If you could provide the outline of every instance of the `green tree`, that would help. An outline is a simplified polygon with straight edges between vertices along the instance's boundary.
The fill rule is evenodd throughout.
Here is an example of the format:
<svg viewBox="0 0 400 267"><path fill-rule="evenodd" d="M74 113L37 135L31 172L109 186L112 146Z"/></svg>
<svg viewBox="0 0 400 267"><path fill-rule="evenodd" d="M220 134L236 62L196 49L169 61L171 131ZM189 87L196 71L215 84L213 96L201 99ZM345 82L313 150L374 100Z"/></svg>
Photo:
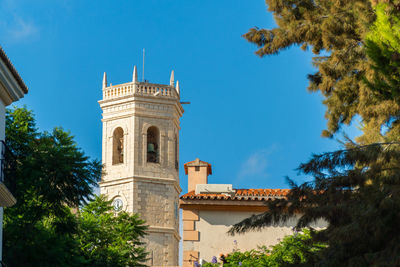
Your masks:
<svg viewBox="0 0 400 267"><path fill-rule="evenodd" d="M81 253L88 262L88 266L99 267L114 266L118 267L133 266L147 266L143 263L146 261L147 253L143 247L144 243L140 241L144 237L147 226L144 225L144 221L139 219L137 214L131 215L123 211L115 214L110 201L106 201L105 196L97 196L94 201L83 207L78 217L78 232L77 239L79 243Z"/></svg>
<svg viewBox="0 0 400 267"><path fill-rule="evenodd" d="M311 263L316 261L317 255L316 253L327 246L321 243L312 243L311 231L307 229L303 229L303 231L295 234L284 237L282 241L268 249L264 246L253 250L242 252L238 251L228 255L226 258L227 263L223 267L236 267L240 266L245 267L274 267L307 265L312 266ZM219 264L206 263L202 266L206 267L219 266Z"/></svg>
<svg viewBox="0 0 400 267"><path fill-rule="evenodd" d="M359 115L361 119L363 135L356 140L360 143L347 142L346 149L314 156L309 162L300 165L299 171L306 176L311 176L313 181L298 185L287 179L292 189L287 198L268 203L269 212L246 219L232 228L230 233L239 233L279 223L298 214L302 214L296 228L309 227L311 223L319 219L324 219L328 224L327 228L311 235L313 242L325 242L329 245L319 252L317 260L311 263L316 266L400 266L400 232L398 227L400 220L400 170L399 71L400 37L399 33L400 9L399 1L382 1L378 4L367 1L291 1L267 0L270 9L274 14L279 28L271 30L252 29L245 37L261 47L258 52L261 56L276 53L293 44L312 47L314 54L313 63L318 69L317 73L310 75L310 91L319 90L325 98L324 103L327 107L328 130L324 135L331 136L337 132L342 124L351 122L354 116ZM325 56L317 56L321 52L325 52Z"/></svg>
<svg viewBox="0 0 400 267"><path fill-rule="evenodd" d="M96 185L101 176L101 165L97 160L92 161L78 148L72 136L60 128L56 128L51 132L41 132L37 130L33 113L25 108L16 108L6 112L6 143L15 156L16 162L15 174L12 178L16 185L14 195L17 200L17 204L5 210L4 219L4 261L10 266L80 266L83 258L78 255L79 250L73 235L77 226L76 221L68 206L76 207L92 196L92 187Z"/></svg>
<svg viewBox="0 0 400 267"><path fill-rule="evenodd" d="M7 111L6 120L6 143L15 156L16 168L13 180L17 185L13 193L17 200L17 204L5 210L4 219L4 260L8 267L20 266L141 266L147 256L140 240L144 235L145 227L137 215L130 215L124 212L114 214L109 202L102 197L95 197L93 201L93 189L100 179L102 166L97 160L92 161L78 148L72 136L60 128L56 128L51 132L41 132L37 130L33 113L25 108L17 108ZM77 210L80 205L83 210L75 215L71 212L71 208Z"/></svg>
<svg viewBox="0 0 400 267"><path fill-rule="evenodd" d="M368 123L368 127L364 127L364 136L358 140L365 144L376 141L398 141L400 136L400 131L398 118L400 94L400 12L400 1L397 0L393 1L382 1L374 7L376 14L376 19L369 32L366 37L366 53L372 63L372 71L364 78L366 83L373 93L377 104L374 109L370 109L365 115L371 117ZM384 137L377 135L377 132L383 133Z"/></svg>
<svg viewBox="0 0 400 267"><path fill-rule="evenodd" d="M374 127L368 131L375 131L374 135L379 135L380 131L371 121L377 121L382 126L387 119L381 113L373 114L374 110L382 105L391 110L399 110L397 104L389 101L384 103L376 98L374 93L366 83L364 77L373 75L373 68L365 50L365 39L375 19L375 13L370 0L337 1L327 0L266 0L269 11L273 13L277 26L273 29L264 29L254 28L249 30L244 36L248 41L260 47L255 54L261 56L277 54L291 46L300 46L304 50L311 48L314 55L312 62L318 71L309 75L309 83L308 90L312 92L319 91L324 97L324 103L327 109L325 115L328 122L327 129L323 132L324 136L332 137L340 128L342 124L350 124L357 114L361 119L364 127Z"/></svg>
<svg viewBox="0 0 400 267"><path fill-rule="evenodd" d="M312 266L311 263L316 262L318 258L318 252L327 246L323 243L313 241L311 235L311 230L304 228L302 232L287 236L280 242L271 249L268 257L266 266L271 267L282 267L288 265L305 265Z"/></svg>
<svg viewBox="0 0 400 267"><path fill-rule="evenodd" d="M321 219L325 220L328 224L327 228L312 234L312 242L325 242L328 246L318 254L318 260L312 264L318 266L400 266L400 231L399 227L400 217L400 155L399 142L361 146L319 155L314 155L312 159L298 168L301 173L314 177L314 181L304 183L299 186L289 179L292 189L286 199L278 199L268 204L269 212L248 218L231 228L230 233L239 233L279 223L297 215L301 215L296 227L300 229L304 227L310 227L311 223Z"/></svg>

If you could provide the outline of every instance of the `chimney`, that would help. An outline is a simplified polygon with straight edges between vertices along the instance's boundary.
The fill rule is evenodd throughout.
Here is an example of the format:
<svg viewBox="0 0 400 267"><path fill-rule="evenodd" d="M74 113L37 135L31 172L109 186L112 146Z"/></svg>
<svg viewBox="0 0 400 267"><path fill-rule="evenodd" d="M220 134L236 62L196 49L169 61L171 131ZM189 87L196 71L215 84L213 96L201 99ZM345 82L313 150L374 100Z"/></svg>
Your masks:
<svg viewBox="0 0 400 267"><path fill-rule="evenodd" d="M188 192L196 190L196 185L199 184L207 184L208 182L208 175L212 174L211 164L208 163L200 160L197 157L196 160L184 164L185 174L188 175Z"/></svg>

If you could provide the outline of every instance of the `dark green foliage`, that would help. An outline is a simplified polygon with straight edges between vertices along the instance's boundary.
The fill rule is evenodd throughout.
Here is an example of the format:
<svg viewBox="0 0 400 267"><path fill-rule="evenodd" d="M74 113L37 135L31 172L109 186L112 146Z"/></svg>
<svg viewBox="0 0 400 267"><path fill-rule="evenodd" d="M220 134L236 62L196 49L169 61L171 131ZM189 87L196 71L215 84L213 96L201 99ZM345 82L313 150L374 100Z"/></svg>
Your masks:
<svg viewBox="0 0 400 267"><path fill-rule="evenodd" d="M398 0L386 1L391 8L387 16L391 18L384 28L380 22L374 26L376 14L370 0L336 1L319 0L315 1L307 0L266 0L269 11L273 12L278 27L270 30L254 28L244 35L246 39L260 47L256 54L260 56L275 54L293 45L298 45L304 49L311 48L314 54L313 64L318 70L314 73L309 75L309 90L322 92L327 110L325 116L328 121L327 131L322 132L324 136L333 136L340 128L342 124L350 124L355 116L360 116L364 134L358 141L364 144L378 141L382 142L382 125L389 128L383 133L400 135L400 123L397 123L400 108L398 104L399 62L399 51L395 52L390 50L396 50L394 43L398 43L398 22L394 17L398 16ZM386 36L386 40L382 40L382 29L393 32L392 36ZM370 50L366 50L366 44Z"/></svg>
<svg viewBox="0 0 400 267"><path fill-rule="evenodd" d="M374 74L373 79L367 81L372 89L377 91L376 95L383 99L393 99L399 101L400 97L400 20L399 13L392 9L386 4L380 4L375 7L377 17L376 20L371 28L371 32L367 35L366 42L367 53L374 63L373 64Z"/></svg>
<svg viewBox="0 0 400 267"><path fill-rule="evenodd" d="M28 224L21 220L17 220L6 214L5 221L3 251L3 260L9 267L18 266L82 266L85 260L79 254L77 243L74 239L71 233L76 226L75 218L70 213L68 208L66 208L64 218L54 218L54 217L43 219L35 223ZM25 217L26 214L20 214ZM63 228L61 232L59 228Z"/></svg>
<svg viewBox="0 0 400 267"><path fill-rule="evenodd" d="M106 201L104 196L100 196L83 208L79 217L79 230L78 241L80 245L80 249L82 254L88 262L89 266L105 267L108 266L119 266L123 267L128 266L144 266L147 254L140 239L144 237L146 228L144 221L140 220L137 214L131 215L125 212L119 212L116 217L111 205L111 201Z"/></svg>
<svg viewBox="0 0 400 267"><path fill-rule="evenodd" d="M281 242L271 248L268 258L268 263L266 266L271 267L294 266L292 265L303 266L312 266L311 264L317 261L318 257L318 253L321 249L326 248L326 244L315 242L312 240L311 231L307 229L303 229L302 233L296 233L293 235L284 237L284 238Z"/></svg>
<svg viewBox="0 0 400 267"><path fill-rule="evenodd" d="M350 1L340 0L266 0L268 10L272 12L278 27L273 29L264 29L254 28L244 35L246 39L259 47L256 53L260 56L276 54L295 44L303 49L311 48L314 55L312 64L317 68L316 72L309 75L309 91L318 91L325 97L323 102L327 109L325 115L328 122L327 129L322 134L327 137L331 137L338 132L343 124L350 124L355 116L361 119L361 126L364 134L356 140L361 144L365 144L377 142L398 141L400 134L400 123L399 119L400 107L399 103L400 97L400 0L354 0ZM376 2L381 2L375 7Z"/></svg>
<svg viewBox="0 0 400 267"><path fill-rule="evenodd" d="M315 56L312 61L319 71L309 76L310 81L309 90L322 92L327 109L328 129L323 135L331 136L339 130L342 124L349 124L355 116L359 116L361 120L363 135L357 139L359 145L349 141L344 150L314 156L309 162L299 167L300 173L313 177L314 181L298 185L287 179L292 189L287 199L276 200L268 204L269 212L246 219L232 228L230 233L238 233L280 223L297 214L302 214L296 228L310 227L311 223L323 218L328 224L327 228L312 235L312 242L325 242L329 245L318 254L318 260L309 263L318 266L400 266L400 137L400 112L399 99L400 71L400 2L396 0L371 1L367 0L344 1L266 0L269 8L274 14L278 27L272 30L252 29L244 37L261 47L257 53L261 56L276 53L292 45L300 45L304 48L311 47Z"/></svg>
<svg viewBox="0 0 400 267"><path fill-rule="evenodd" d="M372 71L364 78L365 82L374 94L374 100L376 104L374 108L368 108L365 116L370 117L367 124L364 126L365 130L364 138L358 140L364 143L386 140L398 141L400 136L399 118L400 84L400 0L394 0L392 1L385 1L375 6L376 16L376 20L372 26L370 32L367 34L365 42L366 46L366 52L372 63ZM379 131L384 134L385 138L377 138L377 134L374 134ZM381 130L383 125L385 131Z"/></svg>
<svg viewBox="0 0 400 267"><path fill-rule="evenodd" d="M76 222L67 205L76 207L92 195L92 188L100 178L101 170L101 164L97 161L91 161L77 146L71 135L60 128L55 128L52 133L46 132L42 133L37 130L32 112L24 108L16 108L12 110L7 110L6 123L6 143L15 156L17 161L15 174L16 190L14 194L18 204L5 210L4 219L4 261L10 266L59 266L78 265L82 262L78 254L77 245L73 237L77 226Z"/></svg>
<svg viewBox="0 0 400 267"><path fill-rule="evenodd" d="M310 262L315 262L317 257L317 252L326 247L326 246L321 243L313 243L311 237L311 233L309 229L304 229L303 233L296 233L292 235L284 237L282 241L268 249L265 247L258 248L260 249L243 252L238 251L228 255L226 258L227 262L223 267L236 267L240 266L245 267L267 267L298 266L312 266ZM217 264L206 263L204 267L220 266Z"/></svg>
<svg viewBox="0 0 400 267"><path fill-rule="evenodd" d="M369 0L336 1L322 0L266 0L268 11L272 12L278 27L270 30L254 28L244 35L246 39L260 47L256 53L260 56L275 54L296 44L303 49L311 48L314 54L313 65L317 68L317 72L309 75L309 91L320 91L324 98L324 103L327 107L326 116L328 120L328 129L324 132L324 136L330 136L339 130L341 123L349 124L354 116L358 114L363 117L362 110L365 106L374 105L368 98L371 93L364 83L362 78L370 69L363 45L364 37L375 17L371 4Z"/></svg>
<svg viewBox="0 0 400 267"><path fill-rule="evenodd" d="M297 224L297 228L309 227L311 223L323 218L328 224L327 228L313 235L313 242L325 242L329 246L320 253L321 259L316 262L314 266L400 266L400 143L388 143L363 146L357 146L344 150L314 156L309 162L300 166L299 171L304 174L314 177L314 181L305 183L299 186L289 179L292 189L286 199L278 199L268 204L269 212L246 219L233 227L230 233L240 233L250 230L276 224L298 214L302 215Z"/></svg>
<svg viewBox="0 0 400 267"><path fill-rule="evenodd" d="M16 190L14 194L18 203L12 207L5 209L4 218L4 236L3 259L8 267L22 266L26 267L33 266L140 266L146 255L139 240L144 234L143 221L139 220L137 216L120 213L115 217L109 202L97 196L93 202L86 203L93 197L93 187L97 185L101 175L101 164L97 161L91 161L77 146L71 135L60 128L56 128L50 133L37 131L32 112L23 107L7 111L6 122L6 142L16 158L16 174L13 178L16 183ZM75 209L82 204L88 204L83 207L80 217L72 214L70 207Z"/></svg>

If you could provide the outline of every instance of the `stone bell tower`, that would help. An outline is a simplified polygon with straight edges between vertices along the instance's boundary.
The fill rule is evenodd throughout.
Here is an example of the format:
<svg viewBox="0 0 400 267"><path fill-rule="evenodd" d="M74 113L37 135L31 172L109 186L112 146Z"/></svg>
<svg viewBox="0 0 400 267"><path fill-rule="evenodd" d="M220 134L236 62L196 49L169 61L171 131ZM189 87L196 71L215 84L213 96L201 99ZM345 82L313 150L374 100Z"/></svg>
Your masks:
<svg viewBox="0 0 400 267"><path fill-rule="evenodd" d="M123 210L131 212L139 213L149 227L145 241L150 260L147 264L154 266L178 266L179 240L179 216L178 203L180 191L178 170L179 162L179 139L180 121L183 111L180 101L179 82L174 83L174 72L172 71L169 85L156 84L145 81L140 83L137 78L136 65L134 68L132 82L116 85L107 85L107 78L105 72L103 80L103 99L98 102L103 112L102 162L105 167L105 172L100 183L100 192L113 201L113 205L116 212Z"/></svg>

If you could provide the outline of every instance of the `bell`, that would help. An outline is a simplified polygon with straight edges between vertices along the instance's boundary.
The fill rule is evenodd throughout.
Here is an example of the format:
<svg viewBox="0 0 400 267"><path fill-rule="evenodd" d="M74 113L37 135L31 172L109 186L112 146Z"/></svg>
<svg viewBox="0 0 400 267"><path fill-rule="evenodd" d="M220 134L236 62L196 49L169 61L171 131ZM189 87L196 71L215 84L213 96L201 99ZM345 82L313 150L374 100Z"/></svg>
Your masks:
<svg viewBox="0 0 400 267"><path fill-rule="evenodd" d="M155 152L155 148L153 143L149 143L147 148L147 152L153 152L154 153Z"/></svg>

